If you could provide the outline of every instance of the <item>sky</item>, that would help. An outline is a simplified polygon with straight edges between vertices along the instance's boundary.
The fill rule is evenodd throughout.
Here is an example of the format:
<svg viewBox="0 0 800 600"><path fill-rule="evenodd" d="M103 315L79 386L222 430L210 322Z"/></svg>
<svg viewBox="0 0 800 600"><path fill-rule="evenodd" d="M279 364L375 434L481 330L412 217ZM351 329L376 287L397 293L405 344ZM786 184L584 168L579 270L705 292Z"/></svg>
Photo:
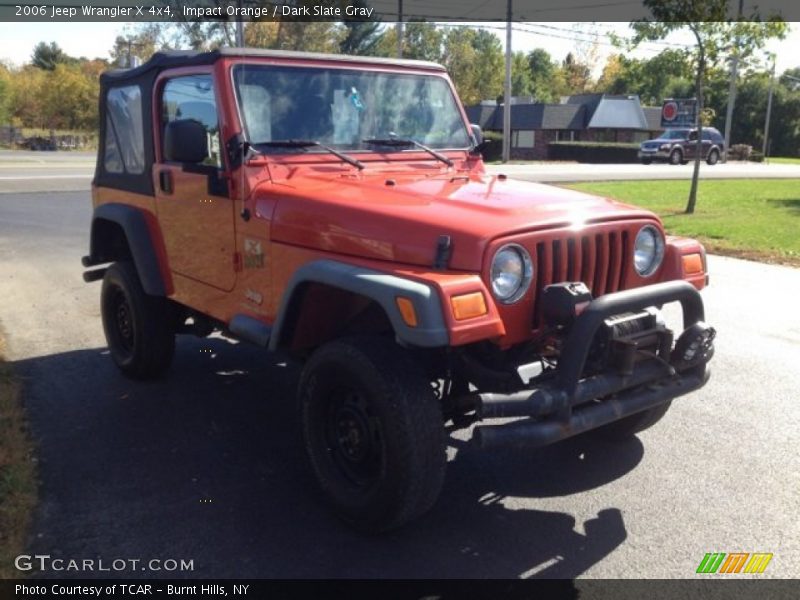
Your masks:
<svg viewBox="0 0 800 600"><path fill-rule="evenodd" d="M108 58L116 36L123 32L126 23L94 23L84 22L62 23L57 22L43 23L3 24L4 31L0 37L0 60L19 66L29 61L34 47L39 41L56 42L68 55L77 56ZM592 46L591 39L600 41L596 46L598 72L602 67L608 55L618 51L610 45L605 33L612 32L624 35L629 31L627 23L556 22L552 23L515 23L512 35L512 50L526 52L538 47L545 48L556 60L562 60L569 51L588 52ZM771 42L766 49L776 54L776 66L778 74L786 69L800 66L800 23L790 23L790 32L785 40ZM662 43L648 43L632 52L635 57L644 58L653 56L666 47L691 43L689 32L678 32ZM505 22L480 24L497 35L505 43ZM456 25L451 23L444 26Z"/></svg>

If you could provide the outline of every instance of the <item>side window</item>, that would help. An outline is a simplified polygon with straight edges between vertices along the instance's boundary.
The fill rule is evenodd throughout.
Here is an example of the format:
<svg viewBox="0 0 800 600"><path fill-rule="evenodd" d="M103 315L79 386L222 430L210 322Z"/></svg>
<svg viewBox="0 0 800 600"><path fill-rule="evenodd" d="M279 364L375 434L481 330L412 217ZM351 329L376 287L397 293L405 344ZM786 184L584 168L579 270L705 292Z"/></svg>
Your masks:
<svg viewBox="0 0 800 600"><path fill-rule="evenodd" d="M179 77L168 80L162 91L161 106L162 150L163 152L163 134L166 124L172 121L182 119L193 119L204 125L208 136L208 155L202 164L218 167L222 166L220 151L218 118L212 76L204 74Z"/></svg>
<svg viewBox="0 0 800 600"><path fill-rule="evenodd" d="M138 85L110 88L106 98L106 106L107 110L104 164L106 170L111 173L143 174L144 170L144 146L141 91Z"/></svg>

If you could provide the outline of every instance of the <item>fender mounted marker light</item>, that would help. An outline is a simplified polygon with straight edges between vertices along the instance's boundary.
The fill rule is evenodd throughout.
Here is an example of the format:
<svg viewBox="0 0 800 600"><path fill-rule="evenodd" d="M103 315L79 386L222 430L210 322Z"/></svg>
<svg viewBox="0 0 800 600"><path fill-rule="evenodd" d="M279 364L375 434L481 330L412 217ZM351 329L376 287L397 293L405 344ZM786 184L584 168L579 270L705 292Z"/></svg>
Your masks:
<svg viewBox="0 0 800 600"><path fill-rule="evenodd" d="M396 304L400 312L402 318L406 325L412 328L418 325L417 315L412 300L406 297L398 296L395 299Z"/></svg>
<svg viewBox="0 0 800 600"><path fill-rule="evenodd" d="M703 272L703 263L701 255L697 253L684 255L682 258L682 263L684 274L689 275L697 274Z"/></svg>
<svg viewBox="0 0 800 600"><path fill-rule="evenodd" d="M488 311L484 297L481 291L451 297L451 306L454 317L458 321L485 315Z"/></svg>

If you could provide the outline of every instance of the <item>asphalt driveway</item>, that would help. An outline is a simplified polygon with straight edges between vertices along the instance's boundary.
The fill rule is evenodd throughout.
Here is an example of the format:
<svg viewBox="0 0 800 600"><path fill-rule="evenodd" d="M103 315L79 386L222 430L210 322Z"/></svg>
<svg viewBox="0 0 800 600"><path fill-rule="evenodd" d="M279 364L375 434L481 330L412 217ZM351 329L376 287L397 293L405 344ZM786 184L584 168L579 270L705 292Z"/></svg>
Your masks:
<svg viewBox="0 0 800 600"><path fill-rule="evenodd" d="M324 578L328 577L501 578L533 577L691 577L706 552L764 551L776 554L764 576L791 577L800 572L800 458L797 451L800 426L800 324L795 307L800 290L800 270L711 256L712 286L704 293L709 321L720 331L712 378L706 389L677 401L662 424L619 446L586 438L527 453L476 451L462 437L452 438L450 467L442 498L431 514L409 527L380 538L358 536L334 519L320 501L301 456L294 419L293 395L296 370L254 348L222 339L180 339L173 369L161 382L133 383L119 375L106 353L99 317L99 284L83 284L79 259L86 251L90 206L87 192L0 194L0 316L14 362L25 383L25 403L39 451L41 498L30 540L30 552L66 558L192 559L193 572L119 572L123 575L164 576Z"/></svg>

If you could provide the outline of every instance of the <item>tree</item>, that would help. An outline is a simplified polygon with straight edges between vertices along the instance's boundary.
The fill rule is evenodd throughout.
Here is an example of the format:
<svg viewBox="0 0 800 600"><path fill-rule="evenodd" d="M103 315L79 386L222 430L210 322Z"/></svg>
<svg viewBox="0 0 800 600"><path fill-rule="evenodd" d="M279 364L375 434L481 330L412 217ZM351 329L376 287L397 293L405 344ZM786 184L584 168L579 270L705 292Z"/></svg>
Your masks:
<svg viewBox="0 0 800 600"><path fill-rule="evenodd" d="M522 52L517 52L512 55L512 88L511 92L513 96L532 96L534 92L533 81L526 55Z"/></svg>
<svg viewBox="0 0 800 600"><path fill-rule="evenodd" d="M649 59L638 59L630 58L621 53L617 53L610 55L595 88L596 92L614 94L635 94L639 96L643 104L655 106L659 105L665 97L682 97L692 94L692 69L685 50L669 48Z"/></svg>
<svg viewBox="0 0 800 600"><path fill-rule="evenodd" d="M490 32L461 26L448 29L444 39L442 61L446 66L464 104L475 104L483 100L494 99L502 93L504 73L504 57L501 42Z"/></svg>
<svg viewBox="0 0 800 600"><path fill-rule="evenodd" d="M10 86L11 72L0 62L0 126L1 126L9 122L10 114Z"/></svg>
<svg viewBox="0 0 800 600"><path fill-rule="evenodd" d="M74 63L76 60L69 56L54 42L47 43L41 41L34 49L31 60L31 64L36 67L44 70L53 71L58 64Z"/></svg>
<svg viewBox="0 0 800 600"><path fill-rule="evenodd" d="M780 79L784 82L787 88L793 91L800 91L800 67L797 67L785 70Z"/></svg>
<svg viewBox="0 0 800 600"><path fill-rule="evenodd" d="M352 55L371 55L375 53L381 36L381 23L374 21L350 20L346 19L342 22L345 29L344 34L339 46L339 52L343 54ZM361 0L357 0L352 6L361 7L365 5Z"/></svg>
<svg viewBox="0 0 800 600"><path fill-rule="evenodd" d="M472 44L474 32L471 28L464 26L449 28L444 40L444 52L443 61L463 103L467 105L476 104L482 100L478 87L473 66L476 61L476 51Z"/></svg>
<svg viewBox="0 0 800 600"><path fill-rule="evenodd" d="M777 156L800 156L800 93L787 87L788 82L783 82L779 85L775 84L771 119L773 125L770 129L769 139L770 155ZM763 123L764 111L760 116ZM774 124L780 124L777 128Z"/></svg>
<svg viewBox="0 0 800 600"><path fill-rule="evenodd" d="M569 52L562 63L561 68L564 74L570 93L582 93L587 91L590 86L591 74L591 70L588 65L578 61L573 53Z"/></svg>
<svg viewBox="0 0 800 600"><path fill-rule="evenodd" d="M314 52L333 53L338 52L344 33L344 27L337 23L332 21L301 22L295 21L259 21L246 24L244 34L245 42L248 47Z"/></svg>
<svg viewBox="0 0 800 600"><path fill-rule="evenodd" d="M527 53L527 59L532 80L533 94L538 101L543 102L555 102L561 94L567 93L565 81L561 72L548 52L541 48L537 48Z"/></svg>
<svg viewBox="0 0 800 600"><path fill-rule="evenodd" d="M728 21L729 0L644 0L644 4L652 14L652 19L644 19L630 23L634 33L631 43L634 47L645 41L662 40L674 31L688 29L694 37L695 88L696 92L698 116L703 113L707 65L716 62L727 48L737 49L740 58L746 58L772 38L783 38L787 29L784 22L776 20L761 22L757 14L750 15L749 20ZM695 210L701 156L700 147L702 136L702 120L698 118L697 146L691 187L685 212L690 215Z"/></svg>
<svg viewBox="0 0 800 600"><path fill-rule="evenodd" d="M11 120L14 125L38 128L47 127L46 114L47 106L43 98L46 90L46 82L49 71L29 65L11 73L8 98Z"/></svg>
<svg viewBox="0 0 800 600"><path fill-rule="evenodd" d="M78 130L93 130L97 124L97 98L99 94L99 84L98 79L86 75L78 64L59 64L48 78L42 90L43 96L44 113L47 128Z"/></svg>
<svg viewBox="0 0 800 600"><path fill-rule="evenodd" d="M477 91L483 99L496 97L503 91L504 75L504 55L503 46L498 37L489 31L482 29L476 31L472 43L477 58L474 64Z"/></svg>
<svg viewBox="0 0 800 600"><path fill-rule="evenodd" d="M422 22L409 22L404 25L403 54L405 58L438 62L442 62L443 44L444 36L443 32L432 23Z"/></svg>

